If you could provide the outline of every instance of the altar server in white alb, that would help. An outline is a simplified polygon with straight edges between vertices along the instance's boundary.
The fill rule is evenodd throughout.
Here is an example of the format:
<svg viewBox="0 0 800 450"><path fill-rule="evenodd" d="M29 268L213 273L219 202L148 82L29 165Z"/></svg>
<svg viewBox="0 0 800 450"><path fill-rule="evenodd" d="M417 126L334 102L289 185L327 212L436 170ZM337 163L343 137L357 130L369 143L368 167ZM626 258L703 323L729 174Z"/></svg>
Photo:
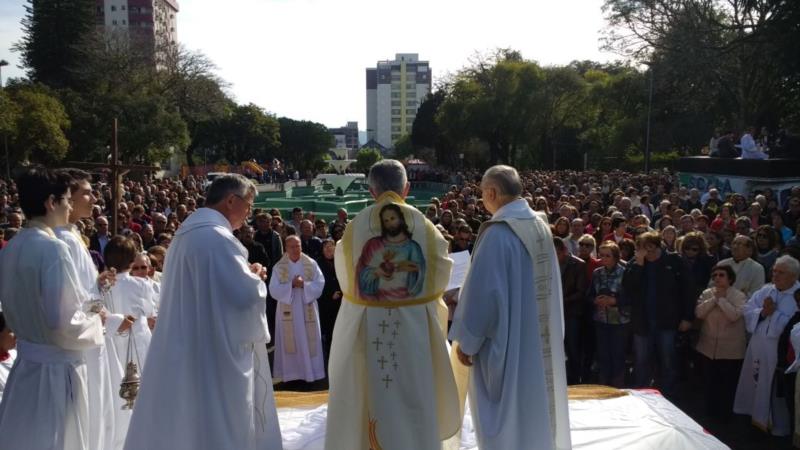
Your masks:
<svg viewBox="0 0 800 450"><path fill-rule="evenodd" d="M785 436L790 434L790 419L786 402L794 400L777 397L773 384L778 355L778 342L784 328L798 309L793 295L800 287L798 280L800 273L800 262L788 255L777 258L772 270L772 283L767 284L755 292L744 306L743 315L747 331L752 334L746 352L737 388L733 412L750 415L755 426L776 436Z"/></svg>
<svg viewBox="0 0 800 450"><path fill-rule="evenodd" d="M154 331L125 445L128 450L218 449L265 450L282 449L282 444L265 344L270 340L266 319L266 269L259 264L249 264L247 251L233 234L249 216L256 194L255 186L243 176L232 174L216 178L209 188L206 197L207 207L199 209L183 222L170 246L163 274L157 325Z"/></svg>
<svg viewBox="0 0 800 450"><path fill-rule="evenodd" d="M132 413L131 409L122 409L127 402L118 395L128 362L135 362L141 374L151 340L151 328L155 323L157 296L150 281L146 279L132 276L130 272L132 264L138 254L135 242L128 237L117 235L110 239L104 249L104 259L106 266L116 271L116 281L108 291L102 294L103 301L110 314L123 319L124 328L114 331L107 329L106 334L108 346L114 348L113 354L118 358L114 363L120 368L112 373L112 385L116 387L113 405L115 416L115 438L114 449L120 449L124 447Z"/></svg>
<svg viewBox="0 0 800 450"><path fill-rule="evenodd" d="M522 183L516 170L508 166L494 166L485 172L481 185L483 203L493 215L492 219L481 224L470 269L463 286L450 333L460 361L471 368L469 391L470 405L480 449L571 449L566 387L562 300L559 268L552 242L552 235L545 219L537 215L521 197Z"/></svg>
<svg viewBox="0 0 800 450"><path fill-rule="evenodd" d="M67 224L70 211L69 176L43 168L34 168L22 175L17 182L20 205L29 219L27 227L20 231L0 253L0 297L7 324L16 333L18 358L9 375L0 409L0 447L11 449L49 449L80 450L89 449L89 431L88 390L96 387L88 386L84 351L103 344L103 313L90 315L81 310L86 299L66 245L55 237L53 229Z"/></svg>
<svg viewBox="0 0 800 450"><path fill-rule="evenodd" d="M108 450L119 449L125 438L124 429L116 433L116 417L120 412L114 410L114 404L118 397L119 381L122 377L122 371L111 337L113 331L125 332L130 325L123 316L108 313L105 328L112 331L106 335L105 344L86 351L87 382L92 387L89 391L89 436L88 449L93 450ZM67 245L70 255L75 266L80 286L86 291L89 301L83 304L83 312L88 312L94 300L100 300L100 285L114 283L114 273L107 271L100 275L92 259L87 246L75 224L81 219L91 217L93 207L96 202L90 182L90 176L87 172L76 169L66 169L65 172L71 176L70 191L71 211L68 224L54 229L56 236Z"/></svg>
<svg viewBox="0 0 800 450"><path fill-rule="evenodd" d="M325 378L325 374L317 300L323 291L325 281L323 275L316 262L301 251L301 242L299 236L291 235L286 238L285 246L286 252L274 267L269 286L270 295L277 300L275 340L274 369L273 374L275 381L303 380L309 382Z"/></svg>
<svg viewBox="0 0 800 450"><path fill-rule="evenodd" d="M16 359L16 340L15 336L6 323L4 314L0 310L0 402L2 402L2 396L11 369Z"/></svg>

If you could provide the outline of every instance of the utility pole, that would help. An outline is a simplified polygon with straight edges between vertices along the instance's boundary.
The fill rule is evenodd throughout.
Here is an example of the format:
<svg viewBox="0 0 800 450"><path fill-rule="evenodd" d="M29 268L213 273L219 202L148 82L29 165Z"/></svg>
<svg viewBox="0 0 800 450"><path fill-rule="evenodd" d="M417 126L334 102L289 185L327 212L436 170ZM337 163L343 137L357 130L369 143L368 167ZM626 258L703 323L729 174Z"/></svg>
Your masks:
<svg viewBox="0 0 800 450"><path fill-rule="evenodd" d="M645 147L644 168L645 174L650 174L650 161L651 157L650 150L651 118L652 109L653 87L653 67L651 63L649 66L650 77L649 82L649 89L648 112L647 116L646 139Z"/></svg>
<svg viewBox="0 0 800 450"><path fill-rule="evenodd" d="M8 132L4 132L4 146L5 154L6 172L6 176L7 180L10 180L10 166L9 161L8 138ZM9 65L8 61L0 59L0 90L4 89L2 77L2 67Z"/></svg>

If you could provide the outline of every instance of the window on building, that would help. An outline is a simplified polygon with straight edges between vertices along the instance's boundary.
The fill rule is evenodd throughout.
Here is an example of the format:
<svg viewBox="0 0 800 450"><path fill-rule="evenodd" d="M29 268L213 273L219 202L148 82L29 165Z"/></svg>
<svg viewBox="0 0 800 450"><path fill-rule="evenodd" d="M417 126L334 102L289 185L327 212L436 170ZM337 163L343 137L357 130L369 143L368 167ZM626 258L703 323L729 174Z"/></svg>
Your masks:
<svg viewBox="0 0 800 450"><path fill-rule="evenodd" d="M115 5L111 5L111 11L116 11L116 7Z"/></svg>
<svg viewBox="0 0 800 450"><path fill-rule="evenodd" d="M407 83L406 86L407 89L412 90L416 89L416 84L414 83Z"/></svg>
<svg viewBox="0 0 800 450"><path fill-rule="evenodd" d="M401 102L399 101L392 101L391 104L391 106L395 106L399 107Z"/></svg>
<svg viewBox="0 0 800 450"><path fill-rule="evenodd" d="M400 98L400 93L398 92L392 92L391 94L391 98Z"/></svg>
<svg viewBox="0 0 800 450"><path fill-rule="evenodd" d="M126 25L126 21L124 18L122 21L122 25Z"/></svg>
<svg viewBox="0 0 800 450"><path fill-rule="evenodd" d="M397 117L393 117L392 119L392 123L399 123L401 122L401 118Z"/></svg>
<svg viewBox="0 0 800 450"><path fill-rule="evenodd" d="M416 113L416 109L410 108L408 109L406 109L406 114L414 115Z"/></svg>
<svg viewBox="0 0 800 450"><path fill-rule="evenodd" d="M392 115L399 115L401 114L401 110L399 109L392 109Z"/></svg>
<svg viewBox="0 0 800 450"><path fill-rule="evenodd" d="M121 10L124 11L126 10L126 5L121 5Z"/></svg>
<svg viewBox="0 0 800 450"><path fill-rule="evenodd" d="M417 103L416 100L408 100L406 103L407 106L416 106Z"/></svg>
<svg viewBox="0 0 800 450"><path fill-rule="evenodd" d="M401 127L399 126L392 126L392 131L395 132L399 132L401 131Z"/></svg>
<svg viewBox="0 0 800 450"><path fill-rule="evenodd" d="M116 26L117 24L117 20L112 20L112 25Z"/></svg>

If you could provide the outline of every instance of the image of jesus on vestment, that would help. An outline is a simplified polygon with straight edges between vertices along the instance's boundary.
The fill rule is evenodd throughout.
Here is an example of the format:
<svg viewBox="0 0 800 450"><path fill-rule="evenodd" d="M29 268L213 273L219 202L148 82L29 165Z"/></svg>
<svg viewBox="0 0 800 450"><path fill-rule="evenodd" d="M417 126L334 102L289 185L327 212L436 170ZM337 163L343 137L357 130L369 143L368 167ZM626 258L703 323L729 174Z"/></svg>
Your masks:
<svg viewBox="0 0 800 450"><path fill-rule="evenodd" d="M420 245L412 239L412 235L400 206L390 203L381 208L379 214L381 235L369 239L363 247L356 269L360 296L367 300L384 301L412 299L421 293L424 285L425 259Z"/></svg>

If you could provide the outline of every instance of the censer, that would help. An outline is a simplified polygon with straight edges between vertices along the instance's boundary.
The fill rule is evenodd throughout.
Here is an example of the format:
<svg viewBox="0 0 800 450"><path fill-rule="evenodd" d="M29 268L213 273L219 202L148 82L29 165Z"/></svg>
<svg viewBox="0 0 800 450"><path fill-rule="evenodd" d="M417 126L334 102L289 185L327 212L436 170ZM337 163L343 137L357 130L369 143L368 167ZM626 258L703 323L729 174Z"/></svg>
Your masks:
<svg viewBox="0 0 800 450"><path fill-rule="evenodd" d="M139 391L140 383L141 379L139 373L140 360L137 347L135 341L135 333L133 329L128 330L129 337L127 350L125 374L122 380L119 393L120 397L126 401L126 404L122 406L122 410L132 410Z"/></svg>

